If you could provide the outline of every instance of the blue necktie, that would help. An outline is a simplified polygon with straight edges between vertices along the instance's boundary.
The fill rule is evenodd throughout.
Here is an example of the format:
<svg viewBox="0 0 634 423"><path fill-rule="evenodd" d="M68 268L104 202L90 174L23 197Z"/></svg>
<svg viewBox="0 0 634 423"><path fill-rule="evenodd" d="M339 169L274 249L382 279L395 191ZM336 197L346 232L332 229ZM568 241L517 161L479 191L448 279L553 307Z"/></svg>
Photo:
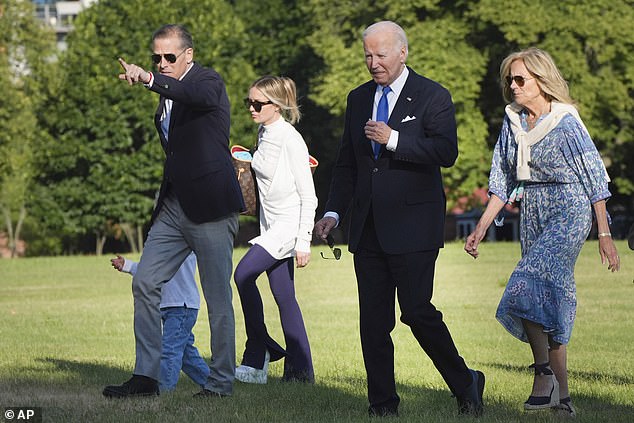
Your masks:
<svg viewBox="0 0 634 423"><path fill-rule="evenodd" d="M389 108L387 98L388 93L392 90L387 86L383 88L382 95L378 104L376 118L377 121L385 122L387 124L389 116ZM373 141L373 148L375 159L379 155L381 144Z"/></svg>
<svg viewBox="0 0 634 423"><path fill-rule="evenodd" d="M164 105L160 120L161 128L163 132L166 141L168 140L170 120L171 116L171 112L173 101L169 99L164 99Z"/></svg>

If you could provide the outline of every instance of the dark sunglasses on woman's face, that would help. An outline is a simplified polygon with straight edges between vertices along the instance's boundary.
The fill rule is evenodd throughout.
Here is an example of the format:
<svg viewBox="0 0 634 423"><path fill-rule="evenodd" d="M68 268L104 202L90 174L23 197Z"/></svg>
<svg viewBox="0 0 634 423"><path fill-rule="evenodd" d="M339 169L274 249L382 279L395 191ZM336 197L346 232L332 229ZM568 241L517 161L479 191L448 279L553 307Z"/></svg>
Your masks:
<svg viewBox="0 0 634 423"><path fill-rule="evenodd" d="M166 61L172 64L176 62L177 58L184 53L187 49L182 50L178 55L172 53L162 54L152 54L151 57L153 63L158 65L164 57Z"/></svg>
<svg viewBox="0 0 634 423"><path fill-rule="evenodd" d="M339 248L334 247L334 238L329 234L326 239L327 243L333 254L335 260L339 260L341 257L341 249ZM323 252L320 252L322 258L327 259L331 259L331 258L324 256Z"/></svg>
<svg viewBox="0 0 634 423"><path fill-rule="evenodd" d="M244 100L246 108L249 109L251 108L249 107L253 107L256 112L261 112L262 108L264 105L273 104L273 102L271 101L262 102L255 100L250 100L249 98L245 98Z"/></svg>
<svg viewBox="0 0 634 423"><path fill-rule="evenodd" d="M526 81L530 80L535 78L525 78L522 76L517 75L515 76L508 76L506 77L506 81L510 88L512 82L515 82L519 87L523 87Z"/></svg>

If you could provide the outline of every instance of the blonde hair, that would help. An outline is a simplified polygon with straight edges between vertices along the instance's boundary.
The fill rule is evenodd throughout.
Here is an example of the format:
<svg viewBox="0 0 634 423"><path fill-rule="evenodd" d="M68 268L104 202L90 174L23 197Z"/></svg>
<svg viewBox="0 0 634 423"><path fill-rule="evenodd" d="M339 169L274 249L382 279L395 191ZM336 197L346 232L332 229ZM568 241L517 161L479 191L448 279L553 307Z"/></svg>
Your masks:
<svg viewBox="0 0 634 423"><path fill-rule="evenodd" d="M297 102L296 90L296 86L294 82L291 78L266 75L258 79L252 84L250 88L255 88L262 92L265 97L279 107L281 115L292 124L296 123L300 120L301 116Z"/></svg>
<svg viewBox="0 0 634 423"><path fill-rule="evenodd" d="M512 63L518 60L522 61L531 75L535 79L545 98L549 101L554 101L574 105L574 100L570 97L568 85L555 64L551 56L546 51L533 47L512 53L503 60L500 67L500 74L501 86L504 99L508 102L513 101L513 96L511 88L506 79L510 74L510 70Z"/></svg>

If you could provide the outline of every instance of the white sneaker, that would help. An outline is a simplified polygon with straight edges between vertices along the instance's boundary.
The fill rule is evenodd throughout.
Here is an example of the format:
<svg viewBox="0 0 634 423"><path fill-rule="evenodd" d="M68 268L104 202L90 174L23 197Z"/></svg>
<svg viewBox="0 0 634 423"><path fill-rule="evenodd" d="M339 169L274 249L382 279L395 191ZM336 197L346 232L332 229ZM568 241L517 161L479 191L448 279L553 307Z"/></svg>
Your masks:
<svg viewBox="0 0 634 423"><path fill-rule="evenodd" d="M267 379L268 367L270 359L270 355L267 349L265 356L263 369L257 369L250 366L241 365L237 368L235 372L235 378L241 382L245 383L258 384L267 384Z"/></svg>

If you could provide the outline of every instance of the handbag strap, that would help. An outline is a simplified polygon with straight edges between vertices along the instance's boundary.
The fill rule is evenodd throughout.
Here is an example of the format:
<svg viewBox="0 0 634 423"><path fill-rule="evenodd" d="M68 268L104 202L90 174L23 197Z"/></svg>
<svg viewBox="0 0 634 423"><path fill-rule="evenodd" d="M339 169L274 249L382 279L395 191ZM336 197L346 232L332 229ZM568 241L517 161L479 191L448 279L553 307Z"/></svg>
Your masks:
<svg viewBox="0 0 634 423"><path fill-rule="evenodd" d="M264 131L264 125L260 124L258 131L257 137L254 145L250 150L251 155L253 158L254 153L257 151L258 147L259 141Z"/></svg>

